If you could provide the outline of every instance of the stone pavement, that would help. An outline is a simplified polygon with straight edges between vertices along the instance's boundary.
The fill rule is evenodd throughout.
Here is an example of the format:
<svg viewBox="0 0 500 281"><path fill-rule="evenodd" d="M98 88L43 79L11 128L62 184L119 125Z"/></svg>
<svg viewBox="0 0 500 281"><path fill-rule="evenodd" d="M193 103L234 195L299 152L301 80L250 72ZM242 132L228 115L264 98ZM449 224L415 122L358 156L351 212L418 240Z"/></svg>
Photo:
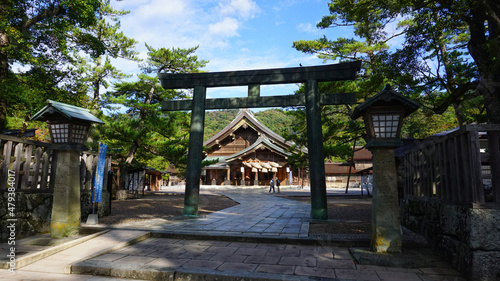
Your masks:
<svg viewBox="0 0 500 281"><path fill-rule="evenodd" d="M348 247L340 247L339 244L307 237L310 209L309 204L282 198L269 194L262 188L235 189L225 188L215 190L205 187L200 191L224 194L241 204L212 214L202 218L192 219L171 223L154 220L138 225L125 225L22 268L18 269L15 277L5 270L0 270L0 280L102 280L89 275L97 275L113 278L127 278L149 280L404 280L408 281L453 280L463 280L456 271L438 257L424 249L413 250L418 255L425 256L425 263L412 268L403 268L357 264L353 258ZM308 190L288 190L284 188L282 193L291 192L307 195ZM63 275L69 272L73 274Z"/></svg>
<svg viewBox="0 0 500 281"><path fill-rule="evenodd" d="M241 204L208 215L197 219L188 219L172 223L165 223L160 220L150 220L147 224L148 229L157 232L161 232L189 234L200 234L204 235L208 232L212 235L230 236L253 237L308 238L310 211L310 204L293 200L286 199L275 196L277 193L268 193L266 189L262 188L223 188L216 189L208 187L202 187L202 192L224 195ZM144 229L144 222L122 226L122 228L133 229ZM179 190L178 188L172 188L168 191Z"/></svg>
<svg viewBox="0 0 500 281"><path fill-rule="evenodd" d="M91 258L119 249L146 239L150 237L150 233L146 231L113 230L89 239L80 239L85 241L81 243L55 253L46 254L47 249L38 252L35 246L32 254L24 255L23 262L13 272L6 270L0 270L0 280L34 280L32 281L46 280L50 281L57 280L86 280L90 281L105 280L113 280L116 278L106 278L81 275L69 275L71 272L71 264ZM29 250L29 247L24 248Z"/></svg>

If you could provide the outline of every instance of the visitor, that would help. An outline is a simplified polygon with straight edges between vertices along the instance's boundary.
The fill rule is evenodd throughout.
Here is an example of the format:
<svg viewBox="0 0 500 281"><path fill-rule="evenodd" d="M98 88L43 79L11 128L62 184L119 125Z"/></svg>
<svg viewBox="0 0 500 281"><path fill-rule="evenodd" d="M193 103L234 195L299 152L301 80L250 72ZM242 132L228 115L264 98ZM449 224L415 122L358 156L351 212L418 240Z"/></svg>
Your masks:
<svg viewBox="0 0 500 281"><path fill-rule="evenodd" d="M272 189L274 194L275 193L274 182L274 181L272 178L270 181L270 186L269 193L270 193Z"/></svg>

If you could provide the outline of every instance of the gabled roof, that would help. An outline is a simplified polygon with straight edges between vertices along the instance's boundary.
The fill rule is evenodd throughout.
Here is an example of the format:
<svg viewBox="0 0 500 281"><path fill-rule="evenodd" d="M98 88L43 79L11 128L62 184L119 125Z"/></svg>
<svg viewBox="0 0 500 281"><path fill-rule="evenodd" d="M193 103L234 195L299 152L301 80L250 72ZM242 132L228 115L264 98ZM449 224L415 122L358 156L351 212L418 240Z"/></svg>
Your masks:
<svg viewBox="0 0 500 281"><path fill-rule="evenodd" d="M258 121L250 110L246 109L242 109L231 123L208 140L202 144L207 147L212 147L215 143L216 140L221 140L231 133L235 131L239 128L245 123L242 122L245 118L247 121L246 123L259 132L263 135L267 136L269 139L288 147L292 145L290 142L286 142L285 139L280 136Z"/></svg>
<svg viewBox="0 0 500 281"><path fill-rule="evenodd" d="M34 115L30 120L37 120L44 121L56 118L57 115L61 115L69 120L74 120L104 124L105 123L90 113L90 110L83 108L51 100L47 100L47 105Z"/></svg>
<svg viewBox="0 0 500 281"><path fill-rule="evenodd" d="M268 138L264 137L259 137L253 144L242 150L226 158L226 162L230 162L233 161L239 157L247 154L260 148L265 147L277 153L287 157L291 155L291 153L271 142Z"/></svg>

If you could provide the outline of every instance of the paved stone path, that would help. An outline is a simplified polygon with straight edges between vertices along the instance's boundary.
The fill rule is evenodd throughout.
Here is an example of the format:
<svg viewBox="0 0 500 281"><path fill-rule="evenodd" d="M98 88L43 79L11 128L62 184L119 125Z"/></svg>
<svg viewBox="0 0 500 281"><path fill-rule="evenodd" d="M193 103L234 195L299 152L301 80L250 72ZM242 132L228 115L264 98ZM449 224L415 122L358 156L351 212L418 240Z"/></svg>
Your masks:
<svg viewBox="0 0 500 281"><path fill-rule="evenodd" d="M191 240L160 238L152 238L116 251L73 265L72 271L81 274L89 274L97 272L114 272L115 276L131 277L135 276L151 280L161 280L167 276L175 276L174 280L212 280L203 278L207 275L228 275L235 279L240 278L262 278L272 280L308 280L322 278L329 280L422 281L452 280L457 281L463 280L456 271L450 268L437 257L433 255L428 256L429 261L436 266L415 269L361 265L357 265L352 258L347 248L336 247L331 245L302 245L236 242L225 241ZM143 275L136 274L143 271Z"/></svg>
<svg viewBox="0 0 500 281"><path fill-rule="evenodd" d="M350 253L348 248L335 246L326 242L314 245L297 245L303 241L309 241L307 234L309 226L310 205L299 201L284 199L268 193L263 188L235 189L226 188L216 190L208 189L204 191L224 194L241 204L212 214L204 218L192 219L171 223L159 220L150 220L137 225L127 225L120 229L116 229L19 269L14 276L5 270L0 270L0 280L83 280L87 281L108 280L123 280L129 278L148 280L310 280L382 280L429 281L445 280L464 281L457 272L432 253L425 253L431 266L411 269L356 264ZM163 234L173 233L180 237L184 234L192 239L157 238ZM256 242L237 242L249 237L264 237ZM202 239L203 235L214 237L227 236L223 239ZM153 230L158 236L134 243L149 236ZM307 190L295 191L305 195ZM93 277L89 275L100 275L109 277Z"/></svg>
<svg viewBox="0 0 500 281"><path fill-rule="evenodd" d="M196 218L173 222L160 219L154 219L115 226L119 229L147 229L158 232L172 233L201 234L209 232L213 235L252 237L258 236L286 238L307 238L309 229L310 204L278 197L275 193L268 193L266 188L212 188L204 185L201 192L212 194L222 194L239 203L238 205L210 214L205 217ZM180 187L173 187L165 192L184 192ZM305 190L300 193L307 197L309 191Z"/></svg>
<svg viewBox="0 0 500 281"><path fill-rule="evenodd" d="M50 281L63 280L94 281L105 280L109 281L114 280L124 280L106 277L96 277L84 275L69 275L71 272L71 264L101 255L108 252L125 247L130 244L138 242L148 238L150 233L146 231L113 230L87 241L52 255L44 257L40 260L25 266L12 272L5 270L0 270L0 280L26 280L41 281L45 280Z"/></svg>
<svg viewBox="0 0 500 281"><path fill-rule="evenodd" d="M310 204L282 198L276 197L274 193L267 193L261 188L257 189L234 190L225 190L220 193L241 204L208 215L204 218L193 219L169 224L152 226L152 230L161 230L173 232L183 232L196 233L209 231L214 234L218 233L222 234L240 236L253 236L258 235L287 237L292 238L308 236L310 212Z"/></svg>

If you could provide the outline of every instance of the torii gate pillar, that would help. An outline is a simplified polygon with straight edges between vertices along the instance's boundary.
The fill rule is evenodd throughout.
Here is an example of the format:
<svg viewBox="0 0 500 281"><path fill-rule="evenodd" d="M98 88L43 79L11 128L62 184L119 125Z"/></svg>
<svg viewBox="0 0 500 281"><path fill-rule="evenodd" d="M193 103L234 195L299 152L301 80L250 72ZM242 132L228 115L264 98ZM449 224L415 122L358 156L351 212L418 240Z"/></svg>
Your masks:
<svg viewBox="0 0 500 281"><path fill-rule="evenodd" d="M326 188L324 160L324 155L322 129L320 101L318 83L316 80L308 80L305 85L305 93L306 113L309 166L310 185L311 195L311 216L315 219L328 219L327 207Z"/></svg>
<svg viewBox="0 0 500 281"><path fill-rule="evenodd" d="M360 68L361 61L309 67L288 68L208 73L171 74L158 74L163 88L168 89L194 88L193 100L166 101L162 103L162 111L192 110L189 144L184 213L185 216L197 216L198 212L199 190L201 173L202 151L205 109L221 109L244 108L300 106L306 107L311 194L311 218L324 220L328 218L327 211L326 189L322 130L321 119L321 105L343 104L353 104L356 100L355 94L319 94L318 82L327 81L353 80ZM305 95L296 95L264 97L260 97L259 89L260 85L271 84L286 84L289 83L305 83L306 89ZM249 86L249 96L245 98L213 99L205 99L207 87L238 86L245 86Z"/></svg>
<svg viewBox="0 0 500 281"><path fill-rule="evenodd" d="M206 87L202 86L196 86L194 89L190 131L188 153L188 159L187 157L188 165L186 175L185 200L184 211L184 216L197 216L199 199L199 191L201 172L201 166L203 154L203 140L204 130L205 108Z"/></svg>

